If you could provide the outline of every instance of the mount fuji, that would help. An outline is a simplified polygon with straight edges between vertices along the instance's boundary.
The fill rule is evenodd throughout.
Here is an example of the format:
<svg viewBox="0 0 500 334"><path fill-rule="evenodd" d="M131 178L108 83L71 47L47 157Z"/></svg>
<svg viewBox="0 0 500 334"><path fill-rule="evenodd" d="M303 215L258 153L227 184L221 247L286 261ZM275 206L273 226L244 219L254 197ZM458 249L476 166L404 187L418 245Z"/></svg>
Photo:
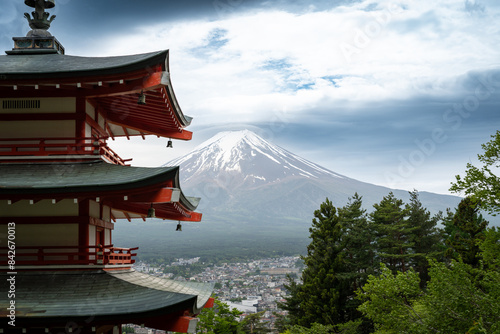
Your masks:
<svg viewBox="0 0 500 334"><path fill-rule="evenodd" d="M141 247L141 258L205 256L210 259L238 260L244 257L268 257L276 255L292 255L304 253L309 240L309 229L314 212L327 197L338 207L344 206L356 192L363 197L364 208L369 211L391 191L398 197L408 202L409 196L408 191L391 189L359 181L336 173L298 156L263 139L251 131L222 132L201 144L188 154L168 162L167 166L180 166L181 185L184 193L202 198L197 210L203 214L202 223L183 223L183 233L173 233L175 225L161 221L133 222L117 225L114 241L123 244L131 244ZM419 192L421 203L432 213L457 208L459 197ZM141 224L149 224L147 229L142 228Z"/></svg>
<svg viewBox="0 0 500 334"><path fill-rule="evenodd" d="M362 196L365 207L369 210L373 204L377 203L391 191L398 197L404 200L409 198L407 191L390 189L359 181L336 173L298 156L280 147L270 143L249 130L219 133L197 147L191 153L166 163L170 166L177 165L181 167L181 183L185 192L202 198L200 209L206 219L210 219L212 215L225 213L233 215L241 214L248 221L255 220L262 223L270 219L275 222L286 220L303 220L307 226L313 217L313 213L327 197L337 206L343 206L355 192ZM424 206L432 212L444 211L448 208L455 208L459 201L459 197L420 192L420 198Z"/></svg>

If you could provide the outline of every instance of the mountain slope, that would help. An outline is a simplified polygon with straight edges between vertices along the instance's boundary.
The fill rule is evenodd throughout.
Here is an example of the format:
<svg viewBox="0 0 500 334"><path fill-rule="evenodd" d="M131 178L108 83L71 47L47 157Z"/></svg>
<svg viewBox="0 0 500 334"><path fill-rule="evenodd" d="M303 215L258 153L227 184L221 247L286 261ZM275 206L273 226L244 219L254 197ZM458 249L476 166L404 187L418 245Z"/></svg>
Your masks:
<svg viewBox="0 0 500 334"><path fill-rule="evenodd" d="M167 165L181 165L181 183L186 192L202 198L201 209L207 219L214 214L235 213L244 214L246 219L259 221L270 219L280 220L284 218L307 219L305 223L309 223L313 213L327 197L338 206L342 206L356 192L362 196L367 210L391 191L406 201L409 197L406 191L394 190L358 181L331 171L266 141L249 130L229 132L221 132L197 147L190 153L180 158L170 161ZM447 207L454 208L460 199L454 196L440 195L422 192L420 197L425 206L432 212L444 211Z"/></svg>
<svg viewBox="0 0 500 334"><path fill-rule="evenodd" d="M142 259L158 257L190 257L202 256L205 260L214 261L221 258L237 261L245 257L253 258L304 253L309 242L309 229L314 212L327 197L338 207L342 207L355 192L362 196L365 208L370 212L373 204L378 203L391 191L399 198L408 201L408 191L394 190L358 181L336 173L304 159L264 140L251 131L221 132L197 147L191 153L171 161L166 165L181 165L181 182L184 193L202 198L198 209L203 215L202 223L184 223L182 233L175 233L175 223L157 221L137 222L117 224L113 240L118 244L139 246ZM433 213L456 207L461 198L424 192L420 192L420 198L424 206Z"/></svg>
<svg viewBox="0 0 500 334"><path fill-rule="evenodd" d="M257 186L271 183L295 176L308 178L335 177L344 178L341 175L334 173L264 140L249 130L229 132L221 132L197 147L190 153L180 158L170 161L167 165L181 165L183 182L189 184L194 184L200 180L211 178L222 179L232 176L232 181L230 186L233 190L241 186Z"/></svg>

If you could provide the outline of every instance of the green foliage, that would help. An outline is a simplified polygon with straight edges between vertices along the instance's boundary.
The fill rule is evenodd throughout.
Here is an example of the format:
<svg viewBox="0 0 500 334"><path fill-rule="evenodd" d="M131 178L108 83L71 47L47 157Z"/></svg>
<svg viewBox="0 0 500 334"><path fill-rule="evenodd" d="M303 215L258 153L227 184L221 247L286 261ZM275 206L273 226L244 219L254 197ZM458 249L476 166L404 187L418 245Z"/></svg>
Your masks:
<svg viewBox="0 0 500 334"><path fill-rule="evenodd" d="M122 334L125 333L135 333L135 331L132 327L128 326L123 326L122 329Z"/></svg>
<svg viewBox="0 0 500 334"><path fill-rule="evenodd" d="M308 247L307 256L302 257L305 267L302 273L302 284L297 284L289 275L287 288L290 294L285 303L278 305L283 309L289 311L290 323L294 325L308 327L316 323L327 326L334 326L356 320L362 316L358 309L359 301L355 299L355 290L366 282L369 273L373 273L373 236L369 227L365 211L362 207L361 197L355 194L346 206L338 210L333 205L328 199L315 211L310 234L311 242ZM364 327L371 328L370 321Z"/></svg>
<svg viewBox="0 0 500 334"><path fill-rule="evenodd" d="M297 290L300 301L301 318L297 319L297 324L308 326L315 322L326 324L333 324L341 321L340 312L343 302L341 295L346 287L336 274L344 270L343 253L346 244L343 238L343 228L336 210L331 201L327 200L320 205L320 209L315 211L310 234L311 242L307 248L307 256L303 257L305 268L302 274L302 286Z"/></svg>
<svg viewBox="0 0 500 334"><path fill-rule="evenodd" d="M430 212L423 207L419 199L418 191L410 192L410 203L406 205L408 212L407 222L412 232L410 236L410 240L412 244L411 257L411 265L419 274L421 287L424 287L429 279L428 270L429 267L427 258L442 259L442 231L437 228L437 224L441 219L441 213L431 217Z"/></svg>
<svg viewBox="0 0 500 334"><path fill-rule="evenodd" d="M288 311L287 321L283 321L285 326L287 327L290 325L297 324L300 320L303 317L304 313L300 306L302 299L302 294L300 293L301 285L296 282L290 275L287 275L288 284L283 285L288 292L288 296L284 298L285 302L284 303L278 302L277 305L282 310Z"/></svg>
<svg viewBox="0 0 500 334"><path fill-rule="evenodd" d="M236 309L230 309L228 305L216 298L214 308L204 308L198 317L200 320L198 324L198 329L201 333L214 334L238 334L241 326L237 319L242 313Z"/></svg>
<svg viewBox="0 0 500 334"><path fill-rule="evenodd" d="M431 278L425 291L419 287L419 277L413 270L393 274L387 267L383 266L381 276L370 276L368 283L358 292L359 296L364 302L359 308L364 314L375 322L378 333L463 333L472 328L480 333L484 330L489 333L497 333L500 329L500 273L495 270L478 269L462 262L452 261L450 265L444 263L431 260L429 274Z"/></svg>
<svg viewBox="0 0 500 334"><path fill-rule="evenodd" d="M343 258L345 266L345 272L340 275L343 279L349 280L353 291L360 287L366 282L368 275L374 273L374 258L375 250L373 245L374 239L372 228L368 221L366 214L366 210L362 209L362 198L356 193L349 201L347 205L339 209L339 214L340 220L343 225L344 231L343 239L345 240L345 254Z"/></svg>
<svg viewBox="0 0 500 334"><path fill-rule="evenodd" d="M459 332L464 333L472 326L473 322L481 320L488 332L495 332L500 330L500 274L497 272L474 268L470 265L460 262L452 261L451 265L437 262L432 262L430 273L431 277L426 294L422 301L424 306L428 311L426 315L426 321L442 332L454 333Z"/></svg>
<svg viewBox="0 0 500 334"><path fill-rule="evenodd" d="M325 325L314 323L309 328L297 325L296 325L282 333L287 334L356 334L360 332L358 330L362 323L362 319L358 319L358 320L336 325Z"/></svg>
<svg viewBox="0 0 500 334"><path fill-rule="evenodd" d="M269 333L271 332L270 328L269 328L267 323L262 322L262 318L265 312L264 311L256 313L247 315L242 321L241 323L241 327L244 333L258 334Z"/></svg>
<svg viewBox="0 0 500 334"><path fill-rule="evenodd" d="M484 231L484 241L479 244L479 248L481 251L483 261L483 265L489 270L499 272L500 270L500 228L493 227Z"/></svg>
<svg viewBox="0 0 500 334"><path fill-rule="evenodd" d="M379 204L374 204L375 211L370 214L376 238L376 248L380 262L384 263L394 272L397 270L404 272L409 269L412 255L411 250L414 245L413 234L418 227L411 226L407 219L410 210L404 206L402 200L396 198L392 192L387 196L385 196Z"/></svg>
<svg viewBox="0 0 500 334"><path fill-rule="evenodd" d="M335 333L334 329L332 325L324 325L316 323L313 323L310 327L310 328L305 327L296 325L291 328L283 334L328 334Z"/></svg>
<svg viewBox="0 0 500 334"><path fill-rule="evenodd" d="M349 199L347 205L339 209L339 217L344 229L345 248L343 254L344 267L343 271L337 273L340 280L345 281L343 295L345 299L342 311L343 314L342 323L349 323L358 319L363 323L356 327L359 332L368 332L372 329L372 325L370 321L361 321L362 314L357 309L360 304L359 300L355 298L355 291L366 283L369 275L375 273L375 264L374 233L372 227L367 218L366 210L362 209L362 198L356 192L353 197ZM337 329L343 333L349 331Z"/></svg>
<svg viewBox="0 0 500 334"><path fill-rule="evenodd" d="M450 191L459 193L463 192L467 196L469 196L481 203L481 207L494 214L500 212L500 178L494 173L500 163L500 131L497 131L490 141L482 145L484 153L478 155L478 159L483 165L479 168L468 162L465 177L456 176L456 182L452 184Z"/></svg>
<svg viewBox="0 0 500 334"><path fill-rule="evenodd" d="M449 258L462 261L475 267L479 266L479 260L478 256L480 251L479 245L484 239L484 233L488 224L478 212L478 203L469 197L461 201L456 212L452 217L449 213L448 218L445 222L445 232L446 236L445 243L447 247L445 255Z"/></svg>
<svg viewBox="0 0 500 334"><path fill-rule="evenodd" d="M275 312L273 312L273 316L275 317L274 326L275 330L279 333L283 333L288 330L287 329L291 327L290 318L287 316L281 313Z"/></svg>
<svg viewBox="0 0 500 334"><path fill-rule="evenodd" d="M394 274L385 264L381 264L381 272L379 276L370 276L368 282L358 293L359 298L364 302L358 309L375 322L378 333L426 333L427 328L423 331L416 331L422 324L421 316L417 310L420 308L418 301L422 294L420 287L420 279L418 273L411 269L404 272L398 272Z"/></svg>

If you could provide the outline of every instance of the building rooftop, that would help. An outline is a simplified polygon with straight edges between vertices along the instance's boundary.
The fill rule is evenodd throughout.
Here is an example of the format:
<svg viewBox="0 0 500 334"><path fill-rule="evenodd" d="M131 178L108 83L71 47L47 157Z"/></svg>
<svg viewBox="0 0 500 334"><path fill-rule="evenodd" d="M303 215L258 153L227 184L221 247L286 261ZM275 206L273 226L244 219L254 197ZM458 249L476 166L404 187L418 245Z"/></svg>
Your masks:
<svg viewBox="0 0 500 334"><path fill-rule="evenodd" d="M209 299L213 289L213 284L175 281L155 277L132 270L108 271L95 271L25 272L16 274L16 318L22 322L35 322L42 318L45 325L65 319L70 319L77 322L94 316L94 322L109 321L114 318L134 322L135 318L154 315L166 312L171 313L187 310L198 314ZM2 299L0 302L2 315L9 306L7 299ZM0 286L7 292L9 283L4 274ZM107 302L111 297L112 305Z"/></svg>

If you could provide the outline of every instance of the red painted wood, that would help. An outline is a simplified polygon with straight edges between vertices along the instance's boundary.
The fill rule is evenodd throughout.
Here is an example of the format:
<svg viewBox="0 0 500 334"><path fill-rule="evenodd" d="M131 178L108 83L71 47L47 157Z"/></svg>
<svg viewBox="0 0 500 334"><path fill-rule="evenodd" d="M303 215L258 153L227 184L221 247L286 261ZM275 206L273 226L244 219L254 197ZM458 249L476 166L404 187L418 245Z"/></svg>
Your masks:
<svg viewBox="0 0 500 334"><path fill-rule="evenodd" d="M207 302L204 306L204 308L213 308L215 303L215 299L211 297L210 297Z"/></svg>
<svg viewBox="0 0 500 334"><path fill-rule="evenodd" d="M16 247L16 265L20 266L23 265L31 266L48 265L88 265L92 264L113 265L130 265L136 262L134 258L137 254L132 252L139 247L131 248L119 248L112 245L98 246L92 246L86 245L84 246L40 246ZM4 266L8 264L8 247L0 247L0 266Z"/></svg>
<svg viewBox="0 0 500 334"><path fill-rule="evenodd" d="M27 138L5 139L0 139L0 156L13 156L17 157L42 156L60 156L75 155L103 157L110 162L115 164L124 165L126 161L130 161L132 159L126 160L121 158L112 149L107 146L106 142L107 136L99 138L88 137L58 138Z"/></svg>
<svg viewBox="0 0 500 334"><path fill-rule="evenodd" d="M79 217L85 217L84 222L78 224L78 245L81 247L89 246L89 227L90 223L89 218L89 200L85 200L77 204L79 207ZM88 254L83 254L79 256L79 260L86 261L90 260Z"/></svg>

